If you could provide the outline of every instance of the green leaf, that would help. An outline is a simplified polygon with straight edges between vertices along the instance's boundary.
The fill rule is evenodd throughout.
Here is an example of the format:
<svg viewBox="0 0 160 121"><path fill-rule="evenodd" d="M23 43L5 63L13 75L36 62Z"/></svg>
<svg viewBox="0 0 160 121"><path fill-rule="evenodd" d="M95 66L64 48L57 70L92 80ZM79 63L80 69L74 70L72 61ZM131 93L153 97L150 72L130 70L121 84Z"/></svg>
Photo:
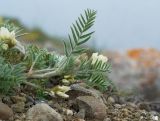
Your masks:
<svg viewBox="0 0 160 121"><path fill-rule="evenodd" d="M76 33L77 38L79 39L79 34L78 30L74 24L73 25L74 29Z"/></svg>
<svg viewBox="0 0 160 121"><path fill-rule="evenodd" d="M71 26L72 35L76 44L78 44L78 42L76 36L76 35L73 28Z"/></svg>
<svg viewBox="0 0 160 121"><path fill-rule="evenodd" d="M83 51L81 50L77 50L77 48L80 48L78 47L88 41L91 37L91 34L92 36L93 32L87 32L87 30L88 30L93 26L96 15L95 11L93 11L89 9L87 9L86 11L85 9L84 17L81 13L80 15L81 16L77 18L79 19L75 21L75 24L72 24L71 29L71 33L72 34L68 35L70 44L71 49L66 47L63 48L66 48L65 51L66 54L71 56L71 55L76 53L79 52L79 53ZM65 43L64 46L67 46Z"/></svg>
<svg viewBox="0 0 160 121"><path fill-rule="evenodd" d="M93 26L93 24L89 25L86 25L86 26L83 31L84 32L85 32Z"/></svg>
<svg viewBox="0 0 160 121"><path fill-rule="evenodd" d="M77 49L72 52L76 54L77 52L78 54L81 53L85 52L87 49L85 48L80 48L82 49Z"/></svg>
<svg viewBox="0 0 160 121"><path fill-rule="evenodd" d="M70 43L71 49L73 50L74 49L72 41L70 35L68 35Z"/></svg>
<svg viewBox="0 0 160 121"><path fill-rule="evenodd" d="M65 41L63 41L64 45L64 48L66 56L68 57L69 54L67 49L67 45Z"/></svg>
<svg viewBox="0 0 160 121"><path fill-rule="evenodd" d="M82 40L79 42L78 41L78 45L80 45L88 41L91 37L91 36L87 37L86 39Z"/></svg>
<svg viewBox="0 0 160 121"><path fill-rule="evenodd" d="M81 18L84 24L86 24L86 22L82 14L81 13Z"/></svg>
<svg viewBox="0 0 160 121"><path fill-rule="evenodd" d="M84 28L85 24L84 25L82 21L78 16L79 23L81 24L82 28Z"/></svg>
<svg viewBox="0 0 160 121"><path fill-rule="evenodd" d="M89 16L88 15L88 11L85 10L85 15L88 22Z"/></svg>
<svg viewBox="0 0 160 121"><path fill-rule="evenodd" d="M88 33L84 35L81 36L80 39L83 39L92 35L94 32L89 32L91 33Z"/></svg>
<svg viewBox="0 0 160 121"><path fill-rule="evenodd" d="M77 20L76 23L76 24L80 32L81 34L82 32L82 30Z"/></svg>

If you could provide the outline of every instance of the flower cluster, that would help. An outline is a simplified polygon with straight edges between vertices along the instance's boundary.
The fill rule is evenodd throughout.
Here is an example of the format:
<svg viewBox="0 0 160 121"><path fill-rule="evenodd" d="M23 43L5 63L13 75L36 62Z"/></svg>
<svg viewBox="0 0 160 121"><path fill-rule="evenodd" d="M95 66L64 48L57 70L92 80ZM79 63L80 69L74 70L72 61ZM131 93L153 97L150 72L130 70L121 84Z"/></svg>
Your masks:
<svg viewBox="0 0 160 121"><path fill-rule="evenodd" d="M107 57L102 55L98 55L98 53L93 53L91 58L92 60L92 64L93 66L96 62L97 61L102 61L102 63L106 63L108 60L108 58Z"/></svg>
<svg viewBox="0 0 160 121"><path fill-rule="evenodd" d="M65 85L69 85L75 82L75 80L73 76L69 75L65 75L64 78L63 80L62 78L62 83Z"/></svg>
<svg viewBox="0 0 160 121"><path fill-rule="evenodd" d="M7 49L15 46L17 42L16 37L15 39L16 35L15 37L15 32L14 31L10 32L7 28L3 27L1 27L0 30L0 41L3 42L2 48L5 50L7 50Z"/></svg>
<svg viewBox="0 0 160 121"><path fill-rule="evenodd" d="M67 91L71 90L69 86L57 86L55 87L51 90L51 93L54 97L55 94L63 98L68 98L70 96L64 93L69 92Z"/></svg>

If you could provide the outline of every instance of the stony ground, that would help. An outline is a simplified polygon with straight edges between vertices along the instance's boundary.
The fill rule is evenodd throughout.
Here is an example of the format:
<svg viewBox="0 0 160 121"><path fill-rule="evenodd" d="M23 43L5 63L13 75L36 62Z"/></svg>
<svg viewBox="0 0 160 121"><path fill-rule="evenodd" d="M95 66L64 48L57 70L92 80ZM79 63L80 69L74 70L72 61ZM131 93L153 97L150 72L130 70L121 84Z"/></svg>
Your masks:
<svg viewBox="0 0 160 121"><path fill-rule="evenodd" d="M99 91L92 89L84 89L83 91L83 87L79 88L79 90L75 90L75 88L69 92L67 93L71 96L67 99L63 99L58 97L48 97L45 99L36 98L32 90L28 91L28 89L23 87L23 89L19 89L16 93L11 96L1 96L0 109L0 119L6 121L156 121L160 120L160 114L157 112L160 112L160 103L158 102L145 102L133 103L133 101L130 101L130 102L123 98L118 96L119 95L112 95L111 93L110 97L107 93L103 94L102 95Z"/></svg>

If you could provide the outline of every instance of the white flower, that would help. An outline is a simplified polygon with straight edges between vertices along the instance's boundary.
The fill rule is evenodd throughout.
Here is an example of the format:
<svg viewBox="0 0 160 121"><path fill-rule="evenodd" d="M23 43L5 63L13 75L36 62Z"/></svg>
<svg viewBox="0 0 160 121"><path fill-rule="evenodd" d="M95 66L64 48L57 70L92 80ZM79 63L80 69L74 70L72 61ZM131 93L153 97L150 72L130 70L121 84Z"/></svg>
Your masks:
<svg viewBox="0 0 160 121"><path fill-rule="evenodd" d="M94 65L98 59L98 61L102 61L102 63L106 63L108 60L108 58L102 55L98 55L98 53L93 53L91 59L92 57L92 65Z"/></svg>
<svg viewBox="0 0 160 121"><path fill-rule="evenodd" d="M8 46L12 46L11 47L16 45L17 41L15 38L15 32L14 31L10 32L7 28L3 27L1 27L0 30L0 39L2 42L3 40L5 44L8 44Z"/></svg>

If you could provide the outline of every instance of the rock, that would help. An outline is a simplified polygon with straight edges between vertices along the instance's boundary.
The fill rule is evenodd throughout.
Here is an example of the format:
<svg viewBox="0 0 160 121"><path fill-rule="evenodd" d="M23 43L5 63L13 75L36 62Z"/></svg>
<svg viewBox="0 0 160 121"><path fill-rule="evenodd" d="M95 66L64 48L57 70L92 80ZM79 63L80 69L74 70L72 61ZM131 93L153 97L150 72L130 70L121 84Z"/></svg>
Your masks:
<svg viewBox="0 0 160 121"><path fill-rule="evenodd" d="M152 116L152 120L154 121L158 121L159 119L159 117L157 116Z"/></svg>
<svg viewBox="0 0 160 121"><path fill-rule="evenodd" d="M19 113L25 112L24 111L25 107L25 103L24 102L21 102L14 104L11 106L14 112Z"/></svg>
<svg viewBox="0 0 160 121"><path fill-rule="evenodd" d="M79 119L84 119L85 118L86 110L84 109L80 109L78 113L77 112L76 117L81 118Z"/></svg>
<svg viewBox="0 0 160 121"><path fill-rule="evenodd" d="M79 119L76 121L86 121L83 119Z"/></svg>
<svg viewBox="0 0 160 121"><path fill-rule="evenodd" d="M14 103L25 102L26 102L26 98L24 97L23 97L16 95L17 96L12 96L11 99Z"/></svg>
<svg viewBox="0 0 160 121"><path fill-rule="evenodd" d="M72 116L73 115L73 111L72 110L63 108L64 115L65 114L68 116Z"/></svg>
<svg viewBox="0 0 160 121"><path fill-rule="evenodd" d="M24 93L23 93L18 94L22 97L26 97L27 95Z"/></svg>
<svg viewBox="0 0 160 121"><path fill-rule="evenodd" d="M9 96L5 96L2 98L2 102L10 106L10 105L14 104L13 103Z"/></svg>
<svg viewBox="0 0 160 121"><path fill-rule="evenodd" d="M83 110L85 110L85 117L91 118L95 118L98 119L103 120L106 115L106 107L104 103L98 99L92 96L80 96L78 97L77 97L76 101L77 101L80 111Z"/></svg>
<svg viewBox="0 0 160 121"><path fill-rule="evenodd" d="M16 119L15 121L22 121L20 119Z"/></svg>
<svg viewBox="0 0 160 121"><path fill-rule="evenodd" d="M60 112L63 112L62 106L58 103L55 103L51 101L47 103L49 104L49 106L55 109Z"/></svg>
<svg viewBox="0 0 160 121"><path fill-rule="evenodd" d="M51 107L44 103L40 103L38 104L37 104L28 110L26 116L26 121L63 121L63 120L60 114L53 109Z"/></svg>
<svg viewBox="0 0 160 121"><path fill-rule="evenodd" d="M26 108L29 108L33 106L34 104L31 102L27 102L25 105Z"/></svg>
<svg viewBox="0 0 160 121"><path fill-rule="evenodd" d="M122 108L123 107L119 104L115 104L114 107L118 109Z"/></svg>
<svg viewBox="0 0 160 121"><path fill-rule="evenodd" d="M36 103L35 102L35 101L32 96L26 96L27 103L28 102Z"/></svg>
<svg viewBox="0 0 160 121"><path fill-rule="evenodd" d="M13 118L13 112L11 108L10 108L5 104L0 102L0 119L3 120L7 120L11 118L12 116Z"/></svg>
<svg viewBox="0 0 160 121"><path fill-rule="evenodd" d="M25 113L15 113L14 117L14 121L24 121L25 119Z"/></svg>
<svg viewBox="0 0 160 121"><path fill-rule="evenodd" d="M83 94L84 95L95 96L93 97L100 98L102 95L103 94L99 91L93 88L91 88L87 89L86 86L88 86L84 83L80 83L76 84L73 84L69 87L71 87L71 90L75 90L73 91L77 93L77 91Z"/></svg>
<svg viewBox="0 0 160 121"><path fill-rule="evenodd" d="M32 107L35 103L35 99L34 101L33 97L29 96L26 96L26 103L25 107L28 108Z"/></svg>
<svg viewBox="0 0 160 121"><path fill-rule="evenodd" d="M86 121L83 119L75 119L72 121Z"/></svg>
<svg viewBox="0 0 160 121"><path fill-rule="evenodd" d="M111 119L110 118L106 118L102 121L111 121Z"/></svg>
<svg viewBox="0 0 160 121"><path fill-rule="evenodd" d="M115 103L115 99L114 98L110 96L110 98L109 96L107 101L112 104Z"/></svg>
<svg viewBox="0 0 160 121"><path fill-rule="evenodd" d="M144 102L138 104L139 109L149 111L151 111L151 109L149 105L150 104L148 104Z"/></svg>

